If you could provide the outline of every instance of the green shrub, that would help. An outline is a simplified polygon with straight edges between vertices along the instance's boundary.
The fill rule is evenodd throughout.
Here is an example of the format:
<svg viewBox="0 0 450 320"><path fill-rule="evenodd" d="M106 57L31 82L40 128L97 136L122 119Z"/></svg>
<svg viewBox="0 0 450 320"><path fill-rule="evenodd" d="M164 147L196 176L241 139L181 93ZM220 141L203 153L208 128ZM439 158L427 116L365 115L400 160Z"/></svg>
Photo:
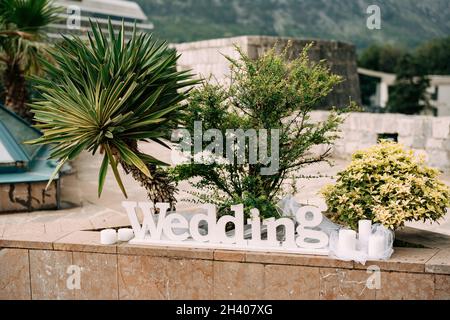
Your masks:
<svg viewBox="0 0 450 320"><path fill-rule="evenodd" d="M261 162L251 164L247 156L243 164L222 162L210 164L194 163L179 165L172 172L176 181L191 180L199 192L194 193L199 202L216 204L221 212L229 209L229 205L244 204L246 208L258 208L264 218L279 216L276 205L282 199L284 185L288 179L294 179L297 171L310 164L326 160L330 150L330 146L336 138L338 129L343 119L337 112L332 111L327 119L319 123L312 121L310 113L318 102L329 94L336 85L342 81L341 77L331 73L325 62L313 63L308 59L308 45L300 55L289 61L287 56L288 48L280 54L274 48L255 60L240 51L240 60L232 62L231 76L233 80L230 87L206 83L192 92L188 106L184 111L184 123L190 134L194 134L194 121L202 121L203 130L218 129L224 137L228 129L256 130L265 129L269 130L274 129L279 130L279 167L273 175L261 175L261 168L266 166ZM313 146L329 145L323 152L313 152ZM249 142L246 138L245 150L250 150ZM203 142L203 149L210 143ZM226 157L225 151L221 156Z"/></svg>
<svg viewBox="0 0 450 320"><path fill-rule="evenodd" d="M359 220L366 219L381 223L387 227L394 230L404 225L405 221L435 221L443 217L446 213L446 209L450 204L450 189L438 179L439 171L425 165L423 158L415 157L412 151L406 151L400 144L384 141L379 144L366 150L359 151L354 154L352 161L348 168L338 174L337 184L326 186L322 191L334 221L344 224L356 229Z"/></svg>

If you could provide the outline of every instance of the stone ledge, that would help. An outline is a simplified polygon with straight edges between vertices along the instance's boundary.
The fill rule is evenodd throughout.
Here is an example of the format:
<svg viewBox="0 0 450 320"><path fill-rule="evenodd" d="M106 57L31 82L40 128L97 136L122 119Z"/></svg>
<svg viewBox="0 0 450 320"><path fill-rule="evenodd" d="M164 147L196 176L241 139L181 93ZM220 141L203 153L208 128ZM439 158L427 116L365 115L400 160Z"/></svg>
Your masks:
<svg viewBox="0 0 450 320"><path fill-rule="evenodd" d="M6 237L5 234L0 240L0 248L13 248L34 249L53 250L53 242L54 242L67 235L69 233L32 233L22 234L18 234L10 235Z"/></svg>
<svg viewBox="0 0 450 320"><path fill-rule="evenodd" d="M425 264L425 272L429 273L444 274L450 274L450 249L444 249L442 250L441 250L434 256Z"/></svg>
<svg viewBox="0 0 450 320"><path fill-rule="evenodd" d="M85 231L78 231L70 234L64 237L53 243L53 247L55 250L62 251L88 252L95 253L102 253L113 254L117 253L117 245L102 245L100 242L100 236L99 232Z"/></svg>
<svg viewBox="0 0 450 320"><path fill-rule="evenodd" d="M367 266L373 265L377 265L383 271L395 271L400 272L421 273L425 273L425 264L436 255L440 251L437 249L407 248L394 248L394 253L391 258L387 261L367 261L365 265L355 263L355 269L367 269Z"/></svg>
<svg viewBox="0 0 450 320"><path fill-rule="evenodd" d="M334 259L324 256L301 255L297 254L287 254L269 253L247 252L245 262L271 264L289 265L304 266L327 267L346 268L353 269L354 263L350 261L343 261Z"/></svg>
<svg viewBox="0 0 450 320"><path fill-rule="evenodd" d="M146 256L161 257L180 258L184 258L206 260L213 260L214 255L214 251L209 249L191 249L171 247L161 247L153 246L133 245L125 243L118 246L118 254L125 255L133 255Z"/></svg>
<svg viewBox="0 0 450 320"><path fill-rule="evenodd" d="M128 255L32 249L14 249L0 249L0 287L5 289L0 295L3 299L86 299L90 300L103 299L125 300L132 299L217 299L221 300L246 299L288 299L292 300L311 299L317 300L356 299L382 300L391 299L449 299L450 275L419 272L381 271L380 289L370 289L367 285L371 272L361 269L296 265L283 264L292 261L275 258L273 254L262 254L266 262L272 259L273 263L262 263L241 261L251 253L208 250L217 260L182 258L174 253L185 254L190 250L169 249L169 256L162 257L153 255ZM74 265L81 267L81 290L74 291L67 288L68 268ZM322 260L323 264L334 263L332 259L310 256L308 261ZM164 248L146 248L146 252L161 252ZM414 256L420 261L426 258ZM77 247L65 247L70 250ZM240 261L222 261L227 259ZM440 258L446 259L445 255Z"/></svg>
<svg viewBox="0 0 450 320"><path fill-rule="evenodd" d="M286 265L312 267L332 268L364 270L370 265L378 265L382 271L390 271L410 273L423 273L450 274L450 249L395 248L395 253L389 261L369 261L364 265L346 261L342 261L323 256L312 256L306 255L262 252L246 251L237 251L218 249L205 249L133 245L126 243L120 243L116 245L105 246L100 244L100 233L92 231L77 231L62 233L40 233L5 235L0 239L0 248L16 248L42 250L50 250L76 252L115 254L131 256L146 256L179 259L210 260L227 262Z"/></svg>

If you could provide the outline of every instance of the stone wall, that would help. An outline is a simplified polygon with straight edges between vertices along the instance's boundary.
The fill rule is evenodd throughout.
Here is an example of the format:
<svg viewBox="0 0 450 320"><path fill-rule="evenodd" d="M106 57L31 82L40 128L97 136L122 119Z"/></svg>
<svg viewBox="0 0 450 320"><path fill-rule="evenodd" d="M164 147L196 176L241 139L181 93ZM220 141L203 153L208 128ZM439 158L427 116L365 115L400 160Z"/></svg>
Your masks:
<svg viewBox="0 0 450 320"><path fill-rule="evenodd" d="M316 62L325 59L333 72L343 77L345 81L337 86L331 95L324 101L319 106L326 109L332 106L343 107L349 104L350 99L360 104L360 94L359 79L357 71L356 56L355 46L349 44L335 41L313 40L306 40L261 36L243 36L241 37L218 39L173 45L181 55L179 62L179 67L184 70L188 69L192 69L194 73L204 78L209 78L211 75L221 83L225 84L229 83L230 77L229 63L225 56L237 59L239 56L235 48L235 45L239 47L252 58L256 58L276 45L278 49L283 49L287 45L289 41L292 41L292 46L289 52L290 56L297 56L305 46L313 41L314 45L310 50L309 55L311 60Z"/></svg>
<svg viewBox="0 0 450 320"><path fill-rule="evenodd" d="M393 257L388 261L370 261L365 265L335 260L327 257L251 252L137 246L125 243L109 246L99 245L100 232L86 231L77 231L67 234L22 234L0 235L0 299L64 299L85 299L89 300L108 299L115 300L144 299L219 299L223 300L244 299L324 299L379 299L450 299L450 249L428 249L396 248ZM365 285L371 274L366 271L369 266L377 266L380 270L381 288L371 290ZM78 269L80 277L79 287L72 277Z"/></svg>
<svg viewBox="0 0 450 320"><path fill-rule="evenodd" d="M0 213L5 212L11 213L14 212L20 212L42 210L50 210L58 208L58 193L57 186L58 182L54 181L46 191L47 180L42 182L22 183L0 184Z"/></svg>
<svg viewBox="0 0 450 320"><path fill-rule="evenodd" d="M397 114L352 113L348 115L346 120L342 127L341 139L336 142L334 149L334 156L346 159L350 158L351 154L357 150L369 147L377 143L379 135L384 134L398 134L398 142L403 144L407 147L413 149L419 153L425 154L429 165L440 169L446 172L450 172L450 117L412 116ZM327 118L328 113L323 111L316 111L312 113L312 119L316 121L322 121Z"/></svg>

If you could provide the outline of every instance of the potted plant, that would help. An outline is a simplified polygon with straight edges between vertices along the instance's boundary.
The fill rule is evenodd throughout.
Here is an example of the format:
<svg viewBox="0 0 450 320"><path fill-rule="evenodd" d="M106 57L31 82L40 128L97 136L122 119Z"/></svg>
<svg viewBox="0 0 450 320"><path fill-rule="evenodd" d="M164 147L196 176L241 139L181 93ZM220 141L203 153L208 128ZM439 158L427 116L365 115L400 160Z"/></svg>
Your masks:
<svg viewBox="0 0 450 320"><path fill-rule="evenodd" d="M139 151L137 142L151 140L167 146L161 139L170 136L171 130L177 127L179 110L183 108L183 102L188 96L189 88L198 82L191 79L189 72L176 70L177 54L174 50L169 49L166 43L155 40L151 35L145 33L139 34L134 30L132 38L126 42L123 24L116 35L110 21L108 33L104 33L98 24L91 23L91 30L88 43L77 37L67 38L48 53L56 63L43 62L46 77L34 77L42 97L31 104L37 126L44 135L31 143L52 145L51 157L60 161L55 173L68 161L74 159L83 151L103 154L103 161L99 170L98 195L101 195L108 167L111 168L124 195L127 196L118 169L119 165L145 188L151 201L175 203L174 193L176 188L169 180L166 173L159 166L164 164L155 158Z"/></svg>
<svg viewBox="0 0 450 320"><path fill-rule="evenodd" d="M403 146L394 142L383 141L379 144L368 149L359 151L353 155L351 164L344 170L338 174L336 184L327 186L322 191L325 198L330 216L336 222L357 229L359 220L371 220L376 223L380 223L391 230L395 230L401 227L408 221L436 221L445 216L450 205L450 191L448 186L438 179L440 172L426 165L423 157L416 157L412 151L405 150Z"/></svg>

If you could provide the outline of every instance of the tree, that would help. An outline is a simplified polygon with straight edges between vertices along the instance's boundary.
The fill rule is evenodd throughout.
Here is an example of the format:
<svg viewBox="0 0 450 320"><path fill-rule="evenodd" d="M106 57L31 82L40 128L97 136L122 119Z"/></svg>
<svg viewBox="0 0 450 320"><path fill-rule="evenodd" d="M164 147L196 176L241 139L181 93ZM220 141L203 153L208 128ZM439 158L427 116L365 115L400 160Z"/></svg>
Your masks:
<svg viewBox="0 0 450 320"><path fill-rule="evenodd" d="M152 36L147 34L137 34L135 28L131 40L125 42L123 25L116 36L110 21L107 37L98 24L91 23L91 30L88 44L78 37L68 38L49 52L56 64L43 61L46 77L34 77L43 97L31 104L37 126L44 135L31 143L52 145L51 157L60 161L55 173L59 171L64 163L75 158L85 149L95 155L98 151L104 155L99 174L98 195L101 194L107 171L110 166L121 189L126 197L126 193L118 169L118 164L145 188L151 201L175 203L174 193L176 189L168 179L166 173L157 166L164 164L151 156L140 152L138 148L138 142L151 140L166 146L161 139L170 136L171 130L177 126L177 115L188 95L188 88L195 84L188 72L177 72L176 67L178 56L174 50L169 49L166 43L154 40Z"/></svg>
<svg viewBox="0 0 450 320"><path fill-rule="evenodd" d="M389 99L387 107L389 112L395 113L414 114L420 113L428 104L429 99L426 91L430 84L429 80L426 75L423 69L414 57L408 54L400 61L396 71L397 71L397 78L395 84L390 89Z"/></svg>
<svg viewBox="0 0 450 320"><path fill-rule="evenodd" d="M44 42L46 38L44 30L46 26L56 20L56 15L58 8L53 6L50 0L0 0L0 63L4 65L3 74L3 85L5 92L5 106L12 111L29 120L32 117L26 104L28 97L26 81L26 75L39 73L41 68L38 62L38 57L43 54L46 47Z"/></svg>
<svg viewBox="0 0 450 320"><path fill-rule="evenodd" d="M230 60L232 64L231 87L207 83L192 92L188 107L184 112L184 122L190 136L195 135L195 122L202 121L202 130L217 129L224 138L230 129L255 130L267 130L268 138L264 139L269 147L276 137L270 131L279 129L278 155L272 151L273 161L278 160L279 166L273 174L262 174L261 169L268 165L260 156L257 161L250 161L250 150L258 154L264 144L259 143L256 149L249 139L237 148L226 148L233 151L231 160L225 149L216 151L213 162L189 162L176 166L172 173L175 180L180 181L191 179L200 192L193 192L198 201L217 204L222 214L231 205L244 204L246 208L258 208L263 217L278 216L277 204L283 194L282 187L288 178L295 179L298 170L310 164L327 160L332 142L337 138L337 131L342 119L334 110L325 121L316 123L311 120L310 114L317 102L328 95L341 80L339 76L330 73L323 61L317 64L310 63L307 53L309 46L300 55L291 61L287 61L287 50L279 55L274 48L256 60L252 60L240 50L240 60ZM313 153L312 148L319 145L329 146L321 152ZM245 150L247 154L242 161L236 161L239 156L239 150ZM194 151L189 154L192 159L199 155ZM208 146L209 142L203 142L203 148Z"/></svg>
<svg viewBox="0 0 450 320"><path fill-rule="evenodd" d="M434 39L430 41L423 44L417 48L414 55L426 73L430 75L450 75L450 36L445 38Z"/></svg>
<svg viewBox="0 0 450 320"><path fill-rule="evenodd" d="M358 66L369 69L374 70L391 73L394 73L396 69L399 62L406 53L404 49L387 44L388 45L373 45L365 49L360 55L358 59Z"/></svg>
<svg viewBox="0 0 450 320"><path fill-rule="evenodd" d="M395 47L391 45L372 45L364 50L360 55L358 59L358 66L363 68L385 72L394 73L400 60L407 53L404 49ZM360 75L360 82L362 101L363 105L370 105L370 97L375 93L378 81L378 79L376 78L363 75Z"/></svg>

